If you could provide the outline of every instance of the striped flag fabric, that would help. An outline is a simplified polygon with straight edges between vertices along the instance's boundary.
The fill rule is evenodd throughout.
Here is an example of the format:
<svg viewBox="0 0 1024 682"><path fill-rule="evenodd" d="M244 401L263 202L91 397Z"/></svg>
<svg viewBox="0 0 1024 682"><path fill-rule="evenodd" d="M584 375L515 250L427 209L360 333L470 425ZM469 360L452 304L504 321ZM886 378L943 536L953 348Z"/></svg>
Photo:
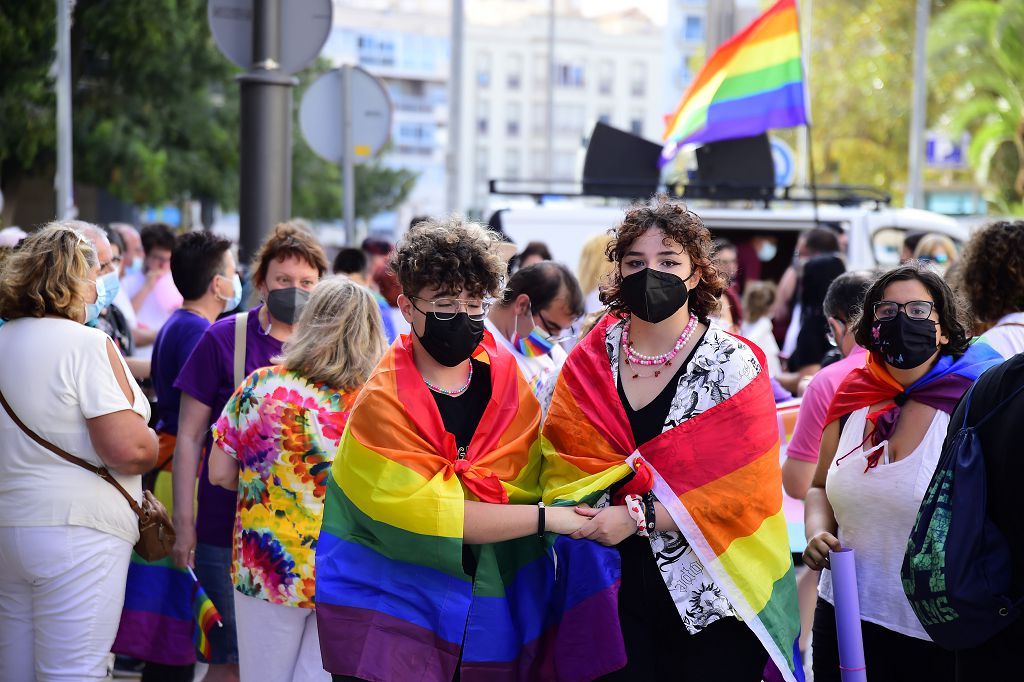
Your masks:
<svg viewBox="0 0 1024 682"><path fill-rule="evenodd" d="M194 641L195 649L200 652L207 661L211 659L211 646L209 638L209 634L214 626L220 626L222 618L215 606L202 587L194 573L189 569L192 574L194 589L193 603L196 626L194 630Z"/></svg>
<svg viewBox="0 0 1024 682"><path fill-rule="evenodd" d="M809 121L796 0L780 0L744 29L724 43L713 53L685 91L676 109L667 119L661 162L662 167L672 160L684 144L703 143L757 135L773 128L785 128L805 124Z"/></svg>

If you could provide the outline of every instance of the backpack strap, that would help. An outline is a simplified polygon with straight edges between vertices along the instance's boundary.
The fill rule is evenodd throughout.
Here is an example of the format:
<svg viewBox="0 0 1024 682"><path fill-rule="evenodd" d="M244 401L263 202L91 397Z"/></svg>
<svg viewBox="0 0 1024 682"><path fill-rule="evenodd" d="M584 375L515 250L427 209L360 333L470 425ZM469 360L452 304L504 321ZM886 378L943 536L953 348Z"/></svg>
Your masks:
<svg viewBox="0 0 1024 682"><path fill-rule="evenodd" d="M248 316L249 312L243 312L235 315L235 328L233 362L233 371L234 387L237 388L245 378L246 338Z"/></svg>

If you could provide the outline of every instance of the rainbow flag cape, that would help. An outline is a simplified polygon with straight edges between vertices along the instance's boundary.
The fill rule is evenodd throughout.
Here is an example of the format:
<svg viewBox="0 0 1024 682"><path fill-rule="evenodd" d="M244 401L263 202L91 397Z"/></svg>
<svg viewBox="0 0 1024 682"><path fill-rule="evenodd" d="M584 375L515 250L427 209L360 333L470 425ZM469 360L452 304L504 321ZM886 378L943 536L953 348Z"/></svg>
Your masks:
<svg viewBox="0 0 1024 682"><path fill-rule="evenodd" d="M376 680L451 681L458 666L462 680L592 679L624 665L624 649L613 637L584 638L556 625L594 617L612 606L619 576L614 567L597 568L582 543L561 543L565 565L586 567L587 578L570 584L560 564L558 579L550 539L532 537L486 545L463 545L464 502L468 499L493 503L534 504L539 500L540 450L538 440L540 409L513 360L487 333L475 356L490 366L492 394L464 458L459 458L453 436L444 429L440 414L413 361L411 339L402 335L377 366L354 405L327 483L324 518L316 552L316 610L324 668L331 673ZM476 565L472 576L465 571L465 562ZM606 651L592 651L598 641Z"/></svg>
<svg viewBox="0 0 1024 682"><path fill-rule="evenodd" d="M721 45L710 57L684 93L674 113L668 117L661 160L662 166L672 160L681 146L688 143L707 142L757 135L768 130L806 124L808 120L796 0L780 0L743 30Z"/></svg>
<svg viewBox="0 0 1024 682"><path fill-rule="evenodd" d="M760 641L786 680L804 679L798 650L799 620L794 573L783 506L778 423L772 390L766 370L727 400L638 446L617 393L605 345L606 329L618 320L608 315L578 344L562 369L543 430L544 467L542 479L546 504L592 503L620 483L619 493L653 490L690 543L701 562ZM752 345L752 349L764 367L764 355Z"/></svg>
<svg viewBox="0 0 1024 682"><path fill-rule="evenodd" d="M117 636L111 650L115 653L141 660L170 665L188 665L196 662L196 649L194 645L194 631L198 630L193 611L193 580L187 571L176 567L170 557L154 562L147 562L133 552L127 578L124 604Z"/></svg>
<svg viewBox="0 0 1024 682"><path fill-rule="evenodd" d="M211 647L209 639L209 634L213 627L221 624L222 618L214 604L193 574L191 576L194 586L194 597L193 601L195 621L197 626L194 630L194 647L206 660L210 660L211 654Z"/></svg>

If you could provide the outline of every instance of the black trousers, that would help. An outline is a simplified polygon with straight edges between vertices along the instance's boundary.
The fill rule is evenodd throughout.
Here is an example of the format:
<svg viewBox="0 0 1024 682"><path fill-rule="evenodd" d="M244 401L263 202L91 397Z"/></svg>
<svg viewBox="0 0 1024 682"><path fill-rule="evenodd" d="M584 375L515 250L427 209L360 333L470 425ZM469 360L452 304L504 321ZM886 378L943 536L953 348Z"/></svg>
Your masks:
<svg viewBox="0 0 1024 682"><path fill-rule="evenodd" d="M176 666L147 662L142 673L142 682L191 682L194 678L194 664Z"/></svg>
<svg viewBox="0 0 1024 682"><path fill-rule="evenodd" d="M628 660L625 668L601 679L610 681L663 680L720 680L724 682L760 682L768 657L766 650L746 624L734 618L720 619L694 636L688 633L662 577L647 539L633 535L618 546L622 565L622 577L619 601L619 614Z"/></svg>
<svg viewBox="0 0 1024 682"><path fill-rule="evenodd" d="M1024 618L1021 618L1009 627L977 647L956 652L956 682L987 682L995 680L1010 679L1019 674L1024 666Z"/></svg>
<svg viewBox="0 0 1024 682"><path fill-rule="evenodd" d="M914 680L933 682L954 681L954 654L931 642L897 633L877 624L862 621L862 631L867 677L872 682L903 682ZM813 669L815 682L837 682L841 679L834 607L823 599L818 598L812 632Z"/></svg>

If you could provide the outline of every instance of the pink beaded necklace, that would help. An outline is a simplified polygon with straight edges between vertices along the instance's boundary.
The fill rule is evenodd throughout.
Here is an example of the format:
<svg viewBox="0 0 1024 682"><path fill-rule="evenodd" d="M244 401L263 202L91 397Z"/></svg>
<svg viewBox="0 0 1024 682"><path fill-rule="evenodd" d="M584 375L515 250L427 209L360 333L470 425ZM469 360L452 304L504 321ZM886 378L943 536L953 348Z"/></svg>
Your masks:
<svg viewBox="0 0 1024 682"><path fill-rule="evenodd" d="M660 365L671 366L672 361L686 344L698 323L697 317L691 313L688 323L671 350L663 354L657 355L645 355L638 352L633 348L630 338L630 322L627 320L624 326L622 336L622 348L625 354L625 361L627 365L637 365L646 367ZM645 377L658 377L662 370L656 370L653 375L645 375ZM634 374L633 378L639 378L640 374Z"/></svg>

